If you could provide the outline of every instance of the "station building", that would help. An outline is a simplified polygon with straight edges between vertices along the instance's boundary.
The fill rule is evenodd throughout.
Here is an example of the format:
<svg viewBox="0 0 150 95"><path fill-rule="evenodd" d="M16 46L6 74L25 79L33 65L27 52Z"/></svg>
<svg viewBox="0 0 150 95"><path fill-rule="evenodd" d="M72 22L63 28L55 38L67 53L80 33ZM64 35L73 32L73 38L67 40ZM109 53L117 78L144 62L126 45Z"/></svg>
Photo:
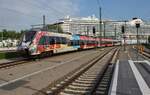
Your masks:
<svg viewBox="0 0 150 95"><path fill-rule="evenodd" d="M78 34L92 36L100 37L101 36L103 38L112 38L118 40L122 40L125 35L126 43L131 44L133 44L137 42L136 37L137 33L137 29L136 28L134 24L133 26L133 20L124 21L122 20L119 21L107 19L103 19L101 25L101 33L100 30L100 26L99 22L100 22L98 18L96 18L93 14L92 16L84 17L73 17L67 16L62 19L58 19L60 20L58 21L62 23L60 24L63 30L63 32L65 32L73 34ZM141 42L142 43L146 43L148 39L148 36L150 36L150 23L148 22L142 21L144 20L139 19L141 23L141 25L139 29L139 38ZM125 33L123 34L121 30L122 25L126 26L125 27ZM95 29L95 34L93 34L93 26Z"/></svg>

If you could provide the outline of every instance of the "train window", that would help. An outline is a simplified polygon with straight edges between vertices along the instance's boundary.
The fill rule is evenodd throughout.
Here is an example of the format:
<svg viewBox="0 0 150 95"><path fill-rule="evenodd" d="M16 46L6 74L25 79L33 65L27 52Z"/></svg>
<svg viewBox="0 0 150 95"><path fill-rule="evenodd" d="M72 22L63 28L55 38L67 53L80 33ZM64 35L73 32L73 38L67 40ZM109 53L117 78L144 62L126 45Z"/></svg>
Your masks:
<svg viewBox="0 0 150 95"><path fill-rule="evenodd" d="M59 37L55 37L56 41L56 44L60 44L61 42L61 41Z"/></svg>
<svg viewBox="0 0 150 95"><path fill-rule="evenodd" d="M85 41L83 40L81 40L80 43L80 45L85 45Z"/></svg>
<svg viewBox="0 0 150 95"><path fill-rule="evenodd" d="M36 33L36 31L27 31L29 32L25 32L25 42L27 42L32 41L32 40L34 37Z"/></svg>
<svg viewBox="0 0 150 95"><path fill-rule="evenodd" d="M71 44L71 46L74 46L74 40L70 40Z"/></svg>
<svg viewBox="0 0 150 95"><path fill-rule="evenodd" d="M39 45L44 45L46 42L46 38L47 37L43 36L40 38Z"/></svg>
<svg viewBox="0 0 150 95"><path fill-rule="evenodd" d="M55 44L55 38L50 36L49 39L49 44Z"/></svg>
<svg viewBox="0 0 150 95"><path fill-rule="evenodd" d="M71 40L68 39L67 42L68 46L71 46Z"/></svg>
<svg viewBox="0 0 150 95"><path fill-rule="evenodd" d="M79 46L79 40L73 40L73 45L77 46L78 44Z"/></svg>
<svg viewBox="0 0 150 95"><path fill-rule="evenodd" d="M48 46L49 42L49 37L47 36L45 36L45 41L46 39L45 44L47 44Z"/></svg>
<svg viewBox="0 0 150 95"><path fill-rule="evenodd" d="M62 37L61 40L62 44L66 44L67 42L66 38L64 37Z"/></svg>

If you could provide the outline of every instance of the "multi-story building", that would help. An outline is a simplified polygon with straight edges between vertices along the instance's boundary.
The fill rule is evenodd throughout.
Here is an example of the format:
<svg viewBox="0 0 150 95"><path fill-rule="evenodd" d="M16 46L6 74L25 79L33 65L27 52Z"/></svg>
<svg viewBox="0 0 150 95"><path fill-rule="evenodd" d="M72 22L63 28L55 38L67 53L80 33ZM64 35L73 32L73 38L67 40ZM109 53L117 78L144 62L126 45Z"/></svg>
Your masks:
<svg viewBox="0 0 150 95"><path fill-rule="evenodd" d="M72 18L70 16L66 16L65 18L58 20L61 22L61 26L63 30L63 32L67 32L73 34L79 34L83 35L96 36L99 37L101 34L101 37L110 38L118 39L122 39L123 37L124 36L125 36L128 43L128 40L130 44L130 42L134 43L138 42L136 40L137 30L135 26L134 24L133 26L133 20L127 21L126 21L106 20L103 19L101 25L101 33L100 30L100 26L99 22L100 22L98 18L96 18L93 14L93 16L78 18L80 17ZM142 23L140 28L139 29L139 38L142 39L144 43L150 35L150 24L146 22L146 23L141 20L140 19L141 23ZM125 34L123 35L121 31L121 28L123 24L125 27ZM93 28L95 28L95 35L93 33Z"/></svg>
<svg viewBox="0 0 150 95"><path fill-rule="evenodd" d="M94 36L93 32L93 28L95 28L96 32L96 35L100 34L98 32L98 28L99 22L98 18L97 18L93 15L94 16L90 16L86 18L85 17L81 18L71 18L68 16L67 15L64 19L60 19L60 22L64 22L61 24L61 26L64 32L68 32L72 34L78 34L87 35Z"/></svg>

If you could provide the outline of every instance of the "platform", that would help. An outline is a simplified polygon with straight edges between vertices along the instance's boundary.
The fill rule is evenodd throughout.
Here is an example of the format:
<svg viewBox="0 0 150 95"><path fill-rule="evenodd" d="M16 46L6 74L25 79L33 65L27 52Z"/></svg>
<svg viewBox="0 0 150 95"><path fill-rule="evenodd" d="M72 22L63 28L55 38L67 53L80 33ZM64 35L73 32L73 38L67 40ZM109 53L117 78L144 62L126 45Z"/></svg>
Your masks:
<svg viewBox="0 0 150 95"><path fill-rule="evenodd" d="M146 60L141 56L140 55L138 56L135 50L131 48L126 51L121 50L119 53L119 57L116 64L115 65L115 70L113 75L113 79L111 83L111 87L109 93L109 95L150 95L150 64L149 60Z"/></svg>

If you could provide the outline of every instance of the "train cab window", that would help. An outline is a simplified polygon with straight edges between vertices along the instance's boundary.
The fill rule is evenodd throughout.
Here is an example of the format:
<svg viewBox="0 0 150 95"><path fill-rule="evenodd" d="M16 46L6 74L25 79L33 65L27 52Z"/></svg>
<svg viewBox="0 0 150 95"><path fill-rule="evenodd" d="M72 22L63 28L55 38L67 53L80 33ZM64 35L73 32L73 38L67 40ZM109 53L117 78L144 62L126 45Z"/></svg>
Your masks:
<svg viewBox="0 0 150 95"><path fill-rule="evenodd" d="M46 38L47 37L43 36L40 38L39 45L44 45L46 42Z"/></svg>
<svg viewBox="0 0 150 95"><path fill-rule="evenodd" d="M27 42L32 41L32 40L36 34L36 31L29 31L24 33L26 34L23 36L25 36L24 41Z"/></svg>

